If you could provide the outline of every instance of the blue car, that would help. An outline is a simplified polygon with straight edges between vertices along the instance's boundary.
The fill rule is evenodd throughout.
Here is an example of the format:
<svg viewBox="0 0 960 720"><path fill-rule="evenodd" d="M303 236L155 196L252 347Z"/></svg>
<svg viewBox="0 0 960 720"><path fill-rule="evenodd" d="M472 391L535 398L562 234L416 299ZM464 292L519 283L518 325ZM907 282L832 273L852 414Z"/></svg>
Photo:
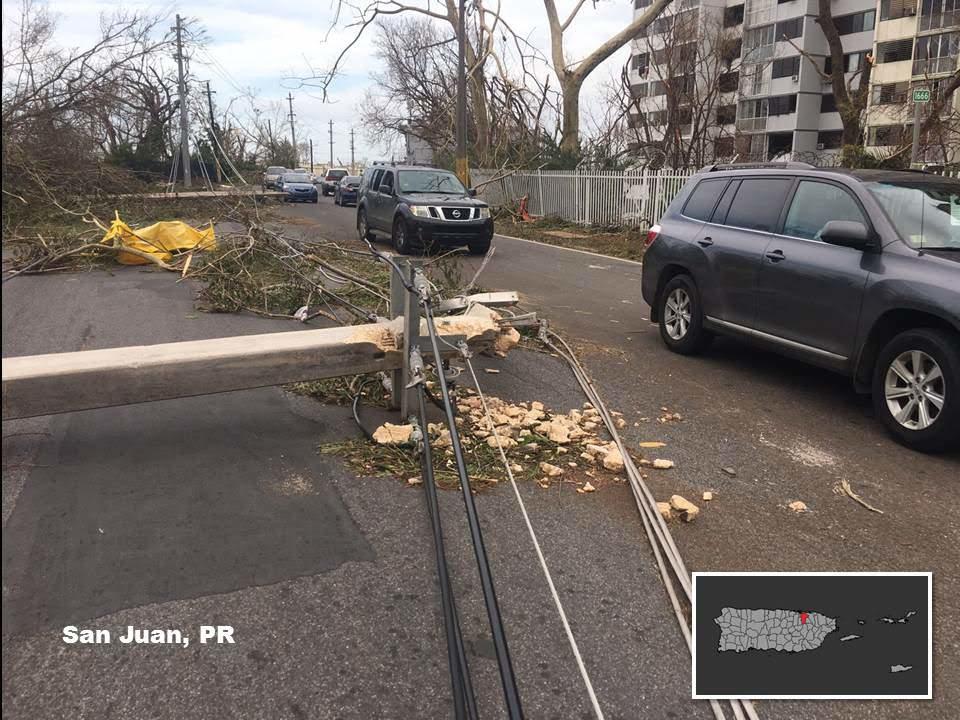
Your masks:
<svg viewBox="0 0 960 720"><path fill-rule="evenodd" d="M307 202L318 203L318 192L316 187L311 181L310 175L305 173L286 173L282 175L278 184L278 189L285 193L284 202Z"/></svg>
<svg viewBox="0 0 960 720"><path fill-rule="evenodd" d="M343 206L351 204L356 205L358 198L359 189L362 178L359 176L345 176L339 181L334 192L334 203Z"/></svg>

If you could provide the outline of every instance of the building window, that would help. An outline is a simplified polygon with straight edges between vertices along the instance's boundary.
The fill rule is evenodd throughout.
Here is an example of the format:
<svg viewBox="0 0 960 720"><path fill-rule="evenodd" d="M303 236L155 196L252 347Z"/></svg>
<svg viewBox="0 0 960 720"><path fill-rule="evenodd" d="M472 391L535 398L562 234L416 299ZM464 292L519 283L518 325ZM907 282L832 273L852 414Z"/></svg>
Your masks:
<svg viewBox="0 0 960 720"><path fill-rule="evenodd" d="M734 102L733 104L719 105L716 111L716 122L720 125L731 124L735 122L737 106Z"/></svg>
<svg viewBox="0 0 960 720"><path fill-rule="evenodd" d="M772 78L790 77L799 75L801 57L799 55L791 57L783 58L774 61L772 65Z"/></svg>
<svg viewBox="0 0 960 720"><path fill-rule="evenodd" d="M960 25L960 0L923 0L921 8L918 28L920 32L959 25Z"/></svg>
<svg viewBox="0 0 960 720"><path fill-rule="evenodd" d="M818 145L818 149L838 149L842 147L843 131L841 130L836 130L832 131L825 131L819 132L817 141Z"/></svg>
<svg viewBox="0 0 960 720"><path fill-rule="evenodd" d="M660 79L649 83L649 97L658 97L666 94L666 83Z"/></svg>
<svg viewBox="0 0 960 720"><path fill-rule="evenodd" d="M726 28L734 27L742 24L744 17L744 4L734 6L725 8L724 15L723 26Z"/></svg>
<svg viewBox="0 0 960 720"><path fill-rule="evenodd" d="M649 70L649 53L640 53L632 57L632 68L642 77L647 77Z"/></svg>
<svg viewBox="0 0 960 720"><path fill-rule="evenodd" d="M912 125L894 125L876 126L868 128L867 139L867 145L872 146L897 146L902 144L905 138L909 138L912 132Z"/></svg>
<svg viewBox="0 0 960 720"><path fill-rule="evenodd" d="M872 86L872 98L871 100L873 105L882 105L901 104L906 102L909 92L909 82L898 82L900 83L876 84Z"/></svg>
<svg viewBox="0 0 960 720"><path fill-rule="evenodd" d="M870 31L874 30L876 10L869 10L864 12L834 18L834 24L840 36L860 32Z"/></svg>
<svg viewBox="0 0 960 720"><path fill-rule="evenodd" d="M880 7L880 20L882 21L902 18L916 15L917 4L917 0L881 0Z"/></svg>
<svg viewBox="0 0 960 720"><path fill-rule="evenodd" d="M784 95L782 96L776 96L768 98L768 115L772 116L789 114L796 111L797 95Z"/></svg>
<svg viewBox="0 0 960 720"><path fill-rule="evenodd" d="M887 63L905 61L910 60L912 55L912 39L901 39L877 44L877 63Z"/></svg>
<svg viewBox="0 0 960 720"><path fill-rule="evenodd" d="M952 32L935 35L916 37L913 68L913 76L953 72L956 68L957 57L960 52L960 32Z"/></svg>
<svg viewBox="0 0 960 720"><path fill-rule="evenodd" d="M801 37L803 32L803 17L799 17L783 21L776 24L776 39L779 41L785 39L792 39Z"/></svg>
<svg viewBox="0 0 960 720"><path fill-rule="evenodd" d="M835 96L831 93L822 95L821 102L820 112L825 113L836 112L837 108Z"/></svg>
<svg viewBox="0 0 960 720"><path fill-rule="evenodd" d="M647 7L652 4L652 0L635 0L634 5L635 9L642 9Z"/></svg>
<svg viewBox="0 0 960 720"><path fill-rule="evenodd" d="M759 28L755 28L747 30L744 36L744 60L748 62L757 62L773 56L775 37L775 25L770 25Z"/></svg>
<svg viewBox="0 0 960 720"><path fill-rule="evenodd" d="M739 80L739 71L734 71L721 74L718 79L718 89L721 93L726 92L732 92L738 90Z"/></svg>
<svg viewBox="0 0 960 720"><path fill-rule="evenodd" d="M844 54L844 72L849 73L859 71L861 68L868 51L862 51L860 52ZM832 71L832 58L828 56L825 59L824 72L829 75Z"/></svg>
<svg viewBox="0 0 960 720"><path fill-rule="evenodd" d="M647 97L649 88L649 84L645 83L631 85L631 94L634 99L641 99Z"/></svg>

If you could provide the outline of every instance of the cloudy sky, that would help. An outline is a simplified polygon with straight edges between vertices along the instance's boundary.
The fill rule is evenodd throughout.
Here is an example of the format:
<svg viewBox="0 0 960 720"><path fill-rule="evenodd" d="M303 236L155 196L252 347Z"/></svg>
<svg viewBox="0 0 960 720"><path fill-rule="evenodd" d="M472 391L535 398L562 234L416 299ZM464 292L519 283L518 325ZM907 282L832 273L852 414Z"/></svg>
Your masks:
<svg viewBox="0 0 960 720"><path fill-rule="evenodd" d="M195 20L206 32L209 41L204 51L194 55L190 69L197 98L205 80L210 80L218 107L251 92L263 116L279 117L289 91L294 97L298 139L313 138L317 163L328 159L327 122L334 120L334 153L339 160L349 160L349 128L356 128L357 159L381 157L390 149L371 145L358 122L357 110L370 83L372 33L349 50L344 74L337 79L325 104L316 89L304 86L296 79L309 74L309 67L323 68L333 61L353 34L341 28L328 35L337 0L183 0L176 2L111 2L107 0L48 0L48 8L58 17L57 42L65 47L85 47L96 38L101 14L123 9L169 14L172 23L175 14ZM584 56L631 21L633 3L629 0L598 0L595 8L589 1L567 33L567 54L572 59ZM546 54L549 46L544 9L540 0L501 0L505 20ZM624 49L594 72L585 89L582 105L586 114L599 85L626 60ZM4 37L10 32L18 14L20 0L2 0ZM250 112L250 100L236 99L233 106L241 116ZM564 18L576 0L557 0L560 16Z"/></svg>

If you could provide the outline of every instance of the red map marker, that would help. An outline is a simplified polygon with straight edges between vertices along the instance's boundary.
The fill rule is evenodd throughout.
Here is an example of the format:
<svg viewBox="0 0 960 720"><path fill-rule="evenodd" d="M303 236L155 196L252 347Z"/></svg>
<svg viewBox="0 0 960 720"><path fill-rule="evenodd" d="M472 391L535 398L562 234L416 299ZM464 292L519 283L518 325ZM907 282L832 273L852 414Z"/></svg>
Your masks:
<svg viewBox="0 0 960 720"><path fill-rule="evenodd" d="M800 615L800 619L802 624L806 624L808 616L808 612L801 612Z"/></svg>

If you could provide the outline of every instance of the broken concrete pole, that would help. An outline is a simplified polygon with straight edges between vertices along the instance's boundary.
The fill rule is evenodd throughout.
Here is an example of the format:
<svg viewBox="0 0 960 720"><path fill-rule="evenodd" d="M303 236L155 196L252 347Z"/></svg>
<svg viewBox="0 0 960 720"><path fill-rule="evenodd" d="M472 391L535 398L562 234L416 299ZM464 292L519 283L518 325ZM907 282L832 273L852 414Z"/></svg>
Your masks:
<svg viewBox="0 0 960 720"><path fill-rule="evenodd" d="M696 518L699 513L699 507L679 495L674 494L670 499L670 507L679 514L680 517L686 522L691 522Z"/></svg>
<svg viewBox="0 0 960 720"><path fill-rule="evenodd" d="M409 443L413 432L413 426L409 424L399 425L390 423L386 423L376 429L373 434L373 438L378 444L393 445L403 445Z"/></svg>
<svg viewBox="0 0 960 720"><path fill-rule="evenodd" d="M657 508L664 520L668 522L676 519L671 506L669 502L657 502Z"/></svg>

